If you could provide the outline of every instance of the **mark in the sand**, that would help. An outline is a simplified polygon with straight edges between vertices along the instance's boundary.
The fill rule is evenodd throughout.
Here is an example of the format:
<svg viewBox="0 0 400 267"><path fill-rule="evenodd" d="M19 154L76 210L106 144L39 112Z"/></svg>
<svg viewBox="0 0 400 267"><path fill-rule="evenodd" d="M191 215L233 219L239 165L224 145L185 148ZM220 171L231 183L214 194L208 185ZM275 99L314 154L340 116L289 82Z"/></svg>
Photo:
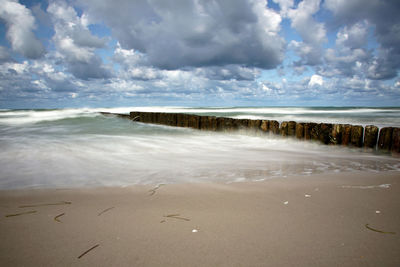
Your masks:
<svg viewBox="0 0 400 267"><path fill-rule="evenodd" d="M62 216L66 214L64 213L62 213L54 217L54 220L60 223L63 223L58 219Z"/></svg>
<svg viewBox="0 0 400 267"><path fill-rule="evenodd" d="M50 203L36 204L28 205L24 205L18 207L20 208L37 207L45 206L62 205L67 205L72 204L72 202L64 201L60 201L62 202Z"/></svg>
<svg viewBox="0 0 400 267"><path fill-rule="evenodd" d="M160 223L165 223L167 221L165 220L161 220Z"/></svg>
<svg viewBox="0 0 400 267"><path fill-rule="evenodd" d="M116 207L112 207L108 208L104 210L99 213L98 212L98 216L100 216L104 213L115 208Z"/></svg>
<svg viewBox="0 0 400 267"><path fill-rule="evenodd" d="M180 217L180 214L168 214L170 215L165 215L162 217L168 218L172 218L186 221L190 221L190 219L182 217Z"/></svg>
<svg viewBox="0 0 400 267"><path fill-rule="evenodd" d="M150 192L149 196L153 196L156 192L161 186L165 185L166 184L160 184L158 185L154 188L148 191L149 192Z"/></svg>
<svg viewBox="0 0 400 267"><path fill-rule="evenodd" d="M78 259L79 259L85 255L92 250L98 247L100 245L98 244L95 245L84 252L79 256L78 255Z"/></svg>
<svg viewBox="0 0 400 267"><path fill-rule="evenodd" d="M10 214L4 216L6 217L13 217L22 215L35 213L38 211L34 210L31 210L33 211L28 211L15 214Z"/></svg>
<svg viewBox="0 0 400 267"><path fill-rule="evenodd" d="M370 224L365 224L365 227L370 230L373 231L384 234L397 234L394 232L389 232L383 231L376 229L373 228L368 225Z"/></svg>

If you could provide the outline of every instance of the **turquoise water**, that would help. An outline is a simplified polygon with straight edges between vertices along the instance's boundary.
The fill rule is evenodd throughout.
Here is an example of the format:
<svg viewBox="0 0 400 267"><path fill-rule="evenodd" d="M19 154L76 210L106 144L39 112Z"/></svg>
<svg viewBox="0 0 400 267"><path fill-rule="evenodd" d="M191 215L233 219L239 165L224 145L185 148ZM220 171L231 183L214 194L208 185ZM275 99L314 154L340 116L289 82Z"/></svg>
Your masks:
<svg viewBox="0 0 400 267"><path fill-rule="evenodd" d="M194 113L202 115L212 115L242 118L256 118L281 120L339 122L365 125L370 123L379 126L400 126L400 108L394 108L177 108L151 107L141 108L130 107L113 109L16 110L0 110L0 189L95 186L126 186L136 184L149 184L195 182L219 182L226 183L244 181L257 181L273 178L282 178L293 175L307 175L319 173L363 171L379 172L391 170L400 171L400 159L368 153L353 149L325 146L309 142L304 142L267 135L257 135L243 132L229 133L206 132L197 130L145 124L119 118L102 116L97 112L104 111L126 113L132 110Z"/></svg>

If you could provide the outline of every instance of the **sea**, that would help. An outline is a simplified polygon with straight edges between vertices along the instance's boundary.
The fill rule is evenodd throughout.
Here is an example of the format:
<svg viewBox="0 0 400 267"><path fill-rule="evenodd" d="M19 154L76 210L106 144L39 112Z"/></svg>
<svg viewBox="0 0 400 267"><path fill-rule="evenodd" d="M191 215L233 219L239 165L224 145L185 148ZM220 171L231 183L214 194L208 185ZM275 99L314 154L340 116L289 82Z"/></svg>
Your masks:
<svg viewBox="0 0 400 267"><path fill-rule="evenodd" d="M213 182L219 183L250 182L320 174L364 171L377 173L387 171L400 172L400 159L380 153L367 152L362 149L321 145L317 143L301 141L268 134L249 132L211 132L192 129L140 123L122 118L101 115L99 111L127 114L131 111L173 112L239 118L262 119L282 121L344 123L356 125L375 125L379 127L393 126L400 127L400 107L379 108L367 107L217 107L124 107L122 108L97 108L14 110L6 109L0 110L0 190L15 189L97 187L111 186L122 187L140 184L158 184Z"/></svg>

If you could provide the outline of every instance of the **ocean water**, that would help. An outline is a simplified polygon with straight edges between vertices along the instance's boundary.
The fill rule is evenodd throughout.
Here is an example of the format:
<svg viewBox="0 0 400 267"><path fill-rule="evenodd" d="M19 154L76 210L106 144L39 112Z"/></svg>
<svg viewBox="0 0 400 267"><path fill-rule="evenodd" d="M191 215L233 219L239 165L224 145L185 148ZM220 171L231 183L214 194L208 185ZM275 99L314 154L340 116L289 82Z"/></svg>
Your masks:
<svg viewBox="0 0 400 267"><path fill-rule="evenodd" d="M126 113L133 110L148 111L180 112L241 118L275 119L279 121L288 120L314 122L335 122L365 125L371 124L379 126L400 126L400 108L204 108L126 107L128 108L98 109L22 110L0 110L0 189L29 188L46 188L114 186L127 186L137 184L181 183L194 182L218 182L227 183L245 181L259 181L272 178L282 178L295 175L306 175L336 172L370 171L378 173L382 171L400 171L400 158L363 152L362 150L328 146L278 137L265 134L257 134L245 132L223 133L139 123L120 118L100 115L99 111Z"/></svg>

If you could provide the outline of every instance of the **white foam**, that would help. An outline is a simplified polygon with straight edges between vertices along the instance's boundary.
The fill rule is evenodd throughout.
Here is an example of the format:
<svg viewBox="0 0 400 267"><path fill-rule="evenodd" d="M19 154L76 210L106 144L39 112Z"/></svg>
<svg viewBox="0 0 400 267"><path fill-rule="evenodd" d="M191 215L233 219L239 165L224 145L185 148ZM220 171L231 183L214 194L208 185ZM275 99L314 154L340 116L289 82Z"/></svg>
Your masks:
<svg viewBox="0 0 400 267"><path fill-rule="evenodd" d="M381 188L386 189L390 188L391 184L380 184L382 185L377 185L361 186L342 186L342 188L346 188L359 189L368 189Z"/></svg>

